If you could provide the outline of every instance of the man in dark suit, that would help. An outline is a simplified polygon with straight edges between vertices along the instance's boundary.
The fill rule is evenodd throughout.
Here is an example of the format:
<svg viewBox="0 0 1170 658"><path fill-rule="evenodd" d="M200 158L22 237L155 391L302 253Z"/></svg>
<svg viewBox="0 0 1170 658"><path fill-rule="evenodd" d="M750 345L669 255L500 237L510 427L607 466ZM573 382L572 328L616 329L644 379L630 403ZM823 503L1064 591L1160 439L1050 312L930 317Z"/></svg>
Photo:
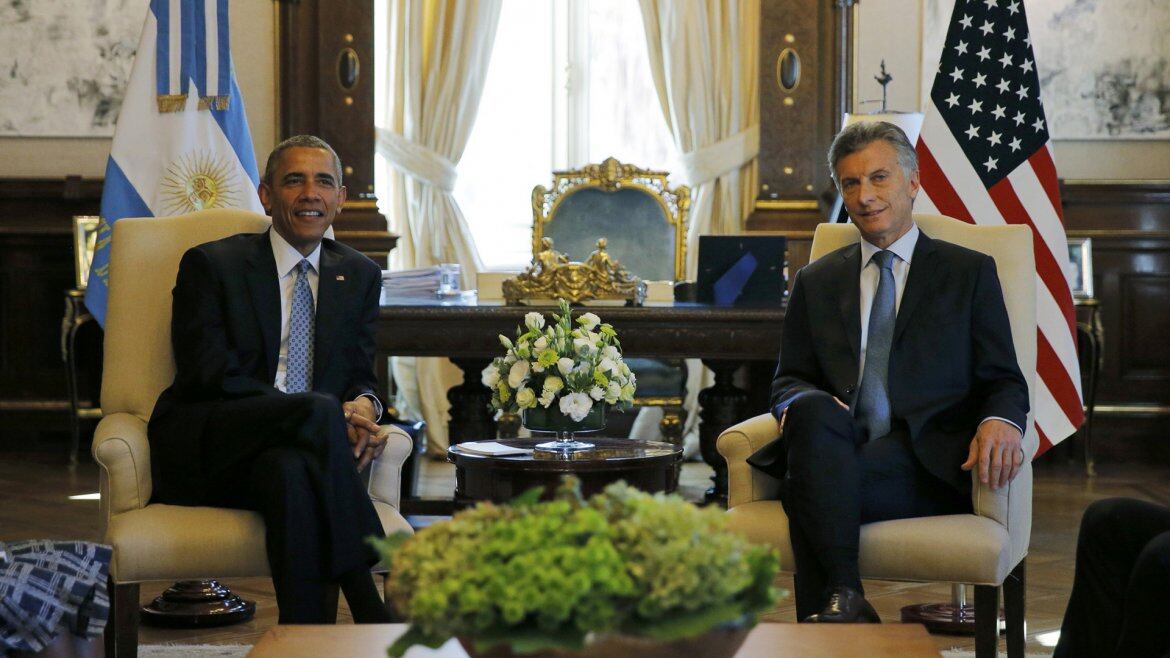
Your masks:
<svg viewBox="0 0 1170 658"><path fill-rule="evenodd" d="M1170 589L1170 507L1125 497L1095 501L1085 510L1079 530L1073 586L1053 658L1163 658L1170 654L1170 628L1167 624L1166 596Z"/></svg>
<svg viewBox="0 0 1170 658"><path fill-rule="evenodd" d="M377 560L365 537L382 535L381 524L357 473L384 449L385 437L376 425L383 407L375 395L374 336L381 286L380 267L361 254L324 236L346 199L340 161L330 146L316 137L297 136L278 145L269 158L258 195L272 219L272 229L261 234L241 234L194 247L182 257L173 296L172 338L176 369L175 382L159 396L149 424L155 502L259 510L267 524L266 546L282 623L322 623L329 620L325 594L329 583L339 583L357 622L389 621L368 569Z"/></svg>
<svg viewBox="0 0 1170 658"><path fill-rule="evenodd" d="M748 462L783 481L781 497L787 514L796 562L795 583L798 619L819 622L880 621L864 595L858 569L859 525L876 521L971 511L970 476L962 472L977 467L980 480L998 488L1012 479L1022 463L1021 436L1028 410L1028 387L1018 368L1000 285L992 257L926 236L912 220L912 206L920 184L915 150L902 131L888 122L852 124L836 137L829 153L830 171L863 241L826 255L799 271L787 309L778 368L772 386L771 406L781 428L781 438L756 452Z"/></svg>

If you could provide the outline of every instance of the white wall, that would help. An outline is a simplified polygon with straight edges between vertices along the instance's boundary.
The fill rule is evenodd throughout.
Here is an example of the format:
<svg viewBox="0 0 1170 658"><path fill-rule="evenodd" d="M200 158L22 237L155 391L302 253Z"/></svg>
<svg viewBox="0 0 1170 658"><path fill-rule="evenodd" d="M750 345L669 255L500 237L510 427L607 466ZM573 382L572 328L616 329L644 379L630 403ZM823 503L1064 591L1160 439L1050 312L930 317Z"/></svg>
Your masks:
<svg viewBox="0 0 1170 658"><path fill-rule="evenodd" d="M275 114L276 103L275 90L276 77L274 3L254 0L242 1L230 2L231 37L233 57L239 86L243 95L257 159L261 166L275 142L277 128ZM0 177L55 178L76 174L88 178L103 177L110 146L110 139L46 138L0 138ZM145 20L146 2L129 3Z"/></svg>
<svg viewBox="0 0 1170 658"><path fill-rule="evenodd" d="M865 100L881 98L880 86L872 77L878 73L881 60L885 57L887 69L895 78L889 88L889 106L891 110L922 111L923 101L921 89L929 86L934 70L924 70L922 54L924 14L938 3L931 0L861 0L855 7L856 26L854 88L855 112L867 112L878 108L878 104L862 104ZM1054 140L1054 155L1059 175L1068 180L1091 179L1124 180L1170 180L1170 141L1080 141ZM933 39L941 43L942 36Z"/></svg>

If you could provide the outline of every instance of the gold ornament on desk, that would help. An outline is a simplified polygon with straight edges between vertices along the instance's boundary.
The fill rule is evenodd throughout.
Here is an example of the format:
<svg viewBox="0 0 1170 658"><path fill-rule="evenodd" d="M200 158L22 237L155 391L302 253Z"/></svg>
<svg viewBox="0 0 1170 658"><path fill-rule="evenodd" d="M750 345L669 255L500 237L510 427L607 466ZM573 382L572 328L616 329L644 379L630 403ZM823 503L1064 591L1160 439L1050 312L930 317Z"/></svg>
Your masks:
<svg viewBox="0 0 1170 658"><path fill-rule="evenodd" d="M642 305L646 295L646 284L639 278L629 272L608 254L606 237L597 240L597 249L593 251L585 262L571 262L566 255L554 250L552 238L544 237L541 242L542 249L535 255L529 267L514 278L502 281L503 296L508 304L520 304L527 300L543 300L564 299L572 303L590 300L630 300L635 305Z"/></svg>

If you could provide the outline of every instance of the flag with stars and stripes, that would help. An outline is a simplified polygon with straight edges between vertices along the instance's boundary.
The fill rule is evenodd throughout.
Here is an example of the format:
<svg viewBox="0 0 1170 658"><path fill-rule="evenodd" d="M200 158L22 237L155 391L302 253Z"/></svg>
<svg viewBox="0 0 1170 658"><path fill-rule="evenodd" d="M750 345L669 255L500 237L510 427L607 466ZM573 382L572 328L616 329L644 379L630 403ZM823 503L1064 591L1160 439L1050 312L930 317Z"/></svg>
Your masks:
<svg viewBox="0 0 1170 658"><path fill-rule="evenodd" d="M1040 442L1038 455L1076 431L1083 421L1074 307L1068 279L1068 251L1057 177L1023 2L1019 0L956 0L917 146L922 188L915 205L918 212L936 212L979 224L1026 224L1033 230L1037 283L1037 369L1034 416Z"/></svg>

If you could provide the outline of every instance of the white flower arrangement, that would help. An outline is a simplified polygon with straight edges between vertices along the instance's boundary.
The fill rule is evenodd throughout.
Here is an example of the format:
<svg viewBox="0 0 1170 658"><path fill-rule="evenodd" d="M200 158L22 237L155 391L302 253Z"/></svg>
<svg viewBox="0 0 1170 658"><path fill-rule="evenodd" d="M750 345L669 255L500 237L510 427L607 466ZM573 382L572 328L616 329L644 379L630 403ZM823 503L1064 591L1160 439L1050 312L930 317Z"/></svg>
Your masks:
<svg viewBox="0 0 1170 658"><path fill-rule="evenodd" d="M596 314L587 311L577 318L575 328L568 302L559 299L560 314L553 314L553 323L547 325L544 316L537 312L526 313L523 327L518 327L514 341L503 335L498 338L506 351L504 356L495 358L482 374L482 383L492 390L491 408L513 413L538 407L549 408L556 404L561 413L577 422L585 418L597 403L626 409L632 404L637 379L622 359L620 343L612 326L601 322Z"/></svg>

